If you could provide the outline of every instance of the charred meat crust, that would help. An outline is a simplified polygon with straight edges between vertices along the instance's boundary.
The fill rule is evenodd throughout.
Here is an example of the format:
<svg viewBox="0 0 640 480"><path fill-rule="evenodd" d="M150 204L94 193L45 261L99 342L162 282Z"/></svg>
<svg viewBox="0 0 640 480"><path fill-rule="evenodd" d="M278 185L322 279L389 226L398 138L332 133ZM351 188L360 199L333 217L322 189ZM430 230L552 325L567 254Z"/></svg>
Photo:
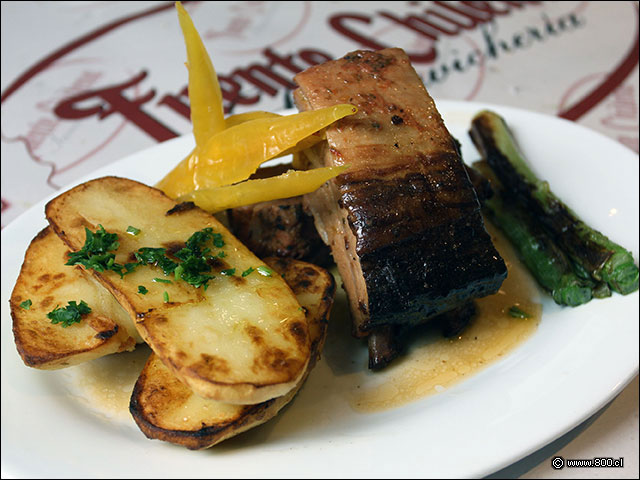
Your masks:
<svg viewBox="0 0 640 480"><path fill-rule="evenodd" d="M471 298L481 297L495 293L506 276L506 266L493 247L483 225L476 221L462 220L432 228L419 235L361 256L362 268L369 295L369 317L362 327L366 331L374 326L389 323L399 324L404 323L417 324L427 318L450 310ZM425 248L415 248L422 244Z"/></svg>
<svg viewBox="0 0 640 480"><path fill-rule="evenodd" d="M440 328L444 337L449 338L457 336L471 323L472 319L476 312L476 306L475 302L471 301L463 305L456 308L437 317L435 320Z"/></svg>
<svg viewBox="0 0 640 480"><path fill-rule="evenodd" d="M421 155L415 162L423 171L409 171L403 176L386 180L374 170L370 172L369 180L349 181L349 176L343 176L337 182L339 186L341 206L347 210L349 223L357 239L356 252L362 256L393 243L414 237L418 233L447 224L466 216L477 217L472 219L481 222L479 204L458 157L447 153L430 157Z"/></svg>
<svg viewBox="0 0 640 480"><path fill-rule="evenodd" d="M445 224L425 231L418 236L409 238L361 256L362 269L369 294L369 320L361 327L368 331L372 326L388 323L418 323L426 318L448 311L470 298L481 297L495 293L506 276L506 266L491 244L489 236L482 225L476 221L462 219L450 224ZM429 246L417 249L416 245Z"/></svg>
<svg viewBox="0 0 640 480"><path fill-rule="evenodd" d="M313 217L305 210L301 196L285 199L275 200L232 209L228 211L229 222L232 233L253 252L260 258L271 256L290 258L307 261L320 265L327 265L331 259L328 247L323 243L314 227Z"/></svg>
<svg viewBox="0 0 640 480"><path fill-rule="evenodd" d="M330 250L322 241L316 230L313 217L304 204L302 196L274 200L235 208L227 210L229 225L231 231L238 239L260 258L271 257L291 258L310 262L318 265L327 266L330 262ZM249 178L254 179L270 178L284 173L295 168L291 162L273 166L260 168Z"/></svg>
<svg viewBox="0 0 640 480"><path fill-rule="evenodd" d="M463 304L471 299L495 293L506 276L506 267L485 229L477 196L461 158L458 145L446 128L434 103L404 52L395 48L374 52L362 50L350 53L341 59L311 67L294 78L299 87L293 95L300 110L317 109L340 103L352 103L359 109L355 115L343 119L328 128L326 149L314 148L314 166L342 164L350 164L351 168L330 182L332 189L325 189L326 195L313 194L307 197L318 224L326 232L347 291L354 320L354 335L362 337L386 325L414 325ZM347 230L337 223L347 219Z"/></svg>

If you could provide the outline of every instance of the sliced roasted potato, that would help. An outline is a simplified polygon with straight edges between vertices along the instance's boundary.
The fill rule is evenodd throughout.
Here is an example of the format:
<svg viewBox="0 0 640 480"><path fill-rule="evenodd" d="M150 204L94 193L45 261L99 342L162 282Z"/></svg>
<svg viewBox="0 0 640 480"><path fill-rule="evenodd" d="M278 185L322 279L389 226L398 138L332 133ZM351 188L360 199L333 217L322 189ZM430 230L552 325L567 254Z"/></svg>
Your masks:
<svg viewBox="0 0 640 480"><path fill-rule="evenodd" d="M135 344L142 341L127 313L107 290L79 267L66 266L68 248L48 226L34 238L27 249L21 270L10 300L14 337L18 352L27 366L43 369L55 369L74 365L109 354L135 348ZM57 305L63 308L71 301L79 302L83 300L93 309L79 322L64 328L61 324L53 324L47 316ZM24 307L20 305L30 300L31 304Z"/></svg>
<svg viewBox="0 0 640 480"><path fill-rule="evenodd" d="M332 304L335 288L333 277L326 270L311 264L290 259L266 259L278 273L282 274L295 293L306 314L312 346L311 360L297 386L284 395L255 405L236 405L204 399L196 395L175 377L156 355L152 353L135 386L130 403L130 412L143 433L149 438L162 440L181 445L191 449L201 449L210 447L224 440L265 422L275 416L296 394L320 355L326 335L328 318Z"/></svg>
<svg viewBox="0 0 640 480"><path fill-rule="evenodd" d="M266 275L264 264L219 223L214 217L191 204L177 204L158 190L128 179L105 177L82 184L59 196L46 205L46 215L54 230L73 251L79 251L85 244L85 227L94 232L102 225L107 232L116 233L120 239L115 261L120 264L135 262L134 252L143 247L165 248L169 256L179 251L192 234L207 227L221 235L224 245L211 240L202 247L210 248L210 262L215 276L205 287L197 288L171 275L166 277L161 268L154 265L141 266L123 277L112 271L91 272L117 299L135 321L137 330L166 366L184 383L200 396L231 403L253 404L286 394L300 381L310 357L310 344L305 317L292 291L279 275ZM137 235L127 234L128 227L135 227ZM148 289L145 294L139 293L139 285Z"/></svg>

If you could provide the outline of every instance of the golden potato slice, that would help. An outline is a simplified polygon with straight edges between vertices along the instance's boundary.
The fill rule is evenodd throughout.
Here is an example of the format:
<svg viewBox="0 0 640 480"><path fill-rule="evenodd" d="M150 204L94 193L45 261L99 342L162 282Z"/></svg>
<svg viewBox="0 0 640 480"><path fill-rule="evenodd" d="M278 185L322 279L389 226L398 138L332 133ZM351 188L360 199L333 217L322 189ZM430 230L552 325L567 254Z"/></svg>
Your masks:
<svg viewBox="0 0 640 480"><path fill-rule="evenodd" d="M34 238L27 249L21 270L10 300L14 338L18 352L27 366L43 369L56 369L74 365L112 353L134 349L137 342L143 342L128 314L108 291L83 271L80 267L66 266L68 248L48 226ZM56 306L63 308L71 301L79 303L82 299L93 310L80 321L64 328L61 324L53 324L47 316ZM29 300L32 304L26 308L20 305Z"/></svg>
<svg viewBox="0 0 640 480"><path fill-rule="evenodd" d="M190 204L177 204L158 190L134 181L115 177L105 177L82 184L59 196L46 205L46 215L54 230L73 251L79 251L85 244L85 226L94 233L101 225L106 231L118 235L119 246L115 253L115 263L124 264L136 261L134 253L143 247L165 248L168 256L176 260L175 255L195 232L210 227L224 244L210 239L201 247L210 249L208 256L214 278L204 287L197 288L173 275L164 276L163 269L155 265L140 266L133 272L122 277L113 271L91 272L113 294L134 320L137 330L166 366L184 383L200 396L232 403L253 404L286 394L298 383L310 358L310 345L305 317L292 291L279 275L266 276L264 263L248 250L211 215ZM126 232L130 226L137 228L135 236ZM139 293L139 285L147 289L146 293Z"/></svg>
<svg viewBox="0 0 640 480"><path fill-rule="evenodd" d="M330 273L314 265L291 259L266 259L267 263L285 278L305 310L312 344L311 360L296 387L284 395L255 405L236 405L204 399L196 395L175 377L152 352L135 386L130 403L130 412L141 430L148 438L158 439L185 446L190 449L201 449L210 447L224 440L265 422L273 417L294 397L319 357L326 337L328 318L333 301L335 283Z"/></svg>

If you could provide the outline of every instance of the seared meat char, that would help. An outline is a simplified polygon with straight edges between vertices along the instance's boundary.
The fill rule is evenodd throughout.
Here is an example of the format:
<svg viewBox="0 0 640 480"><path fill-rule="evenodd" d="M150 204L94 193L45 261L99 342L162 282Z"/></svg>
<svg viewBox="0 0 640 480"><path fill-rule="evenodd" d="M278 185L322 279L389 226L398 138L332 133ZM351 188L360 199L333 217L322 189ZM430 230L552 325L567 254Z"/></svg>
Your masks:
<svg viewBox="0 0 640 480"><path fill-rule="evenodd" d="M281 199L234 208L227 211L227 216L230 229L238 239L260 258L272 257L289 258L306 261L323 266L328 265L331 261L329 248L323 243L316 230L312 216L305 207L301 196ZM260 169L250 178L267 178L281 174L294 167L289 163Z"/></svg>
<svg viewBox="0 0 640 480"><path fill-rule="evenodd" d="M331 248L349 298L356 337L366 337L374 330L391 325L414 325L467 303L471 299L496 293L506 276L506 267L484 227L479 203L455 144L432 100L403 50L395 48L378 51L355 51L340 59L312 67L296 76L295 102L300 110L316 109L342 103L357 105L358 113L340 120L326 130L327 141L305 153L311 167L350 164L347 171L306 197L321 236Z"/></svg>

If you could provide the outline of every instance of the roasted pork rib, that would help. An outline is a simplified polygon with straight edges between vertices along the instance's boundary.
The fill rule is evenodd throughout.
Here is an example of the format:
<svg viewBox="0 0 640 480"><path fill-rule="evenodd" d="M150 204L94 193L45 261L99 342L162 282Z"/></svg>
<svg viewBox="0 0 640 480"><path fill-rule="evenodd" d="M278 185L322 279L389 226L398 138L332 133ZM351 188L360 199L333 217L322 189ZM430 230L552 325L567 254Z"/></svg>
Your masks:
<svg viewBox="0 0 640 480"><path fill-rule="evenodd" d="M354 51L340 59L312 67L296 76L295 102L300 110L316 109L340 103L350 103L358 107L358 114L342 119L327 129L326 142L305 153L310 167L350 164L350 169L306 198L321 236L331 248L349 298L356 337L365 337L390 325L414 325L464 304L471 299L495 293L506 276L506 268L484 227L479 203L455 144L432 100L403 50L394 48L377 51Z"/></svg>

